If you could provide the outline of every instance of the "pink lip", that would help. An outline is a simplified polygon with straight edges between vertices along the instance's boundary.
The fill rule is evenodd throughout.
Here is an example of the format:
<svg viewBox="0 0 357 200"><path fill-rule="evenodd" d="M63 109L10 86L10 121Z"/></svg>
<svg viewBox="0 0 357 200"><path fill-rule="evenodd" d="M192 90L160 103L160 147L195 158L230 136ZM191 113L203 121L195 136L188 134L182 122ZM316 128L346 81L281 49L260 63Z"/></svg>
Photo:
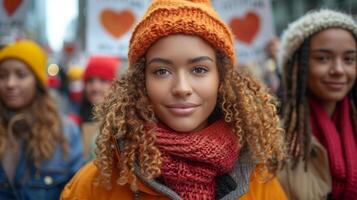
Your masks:
<svg viewBox="0 0 357 200"><path fill-rule="evenodd" d="M333 90L340 90L344 88L344 86L348 83L344 82L339 82L327 81L329 82L324 82L325 85L329 88Z"/></svg>
<svg viewBox="0 0 357 200"><path fill-rule="evenodd" d="M9 99L13 98L17 98L19 96L17 95L12 93L8 93L4 96L7 98L11 98Z"/></svg>
<svg viewBox="0 0 357 200"><path fill-rule="evenodd" d="M171 104L166 106L171 113L175 115L182 116L189 115L193 113L199 105L192 103L180 103L176 104Z"/></svg>

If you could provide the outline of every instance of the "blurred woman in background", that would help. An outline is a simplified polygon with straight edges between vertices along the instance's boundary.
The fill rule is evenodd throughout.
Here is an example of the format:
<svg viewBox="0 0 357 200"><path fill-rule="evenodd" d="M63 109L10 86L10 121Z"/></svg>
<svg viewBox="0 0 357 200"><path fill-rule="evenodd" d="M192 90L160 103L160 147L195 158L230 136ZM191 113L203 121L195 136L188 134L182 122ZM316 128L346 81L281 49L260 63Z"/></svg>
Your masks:
<svg viewBox="0 0 357 200"><path fill-rule="evenodd" d="M357 162L355 158L357 154L357 113L356 109L357 103L357 95L356 78L357 64L356 60L357 54L356 40L357 36L357 26L353 19L346 14L330 10L319 10L307 14L291 24L281 37L282 44L278 57L280 66L283 70L283 80L285 91L283 104L284 120L286 131L286 139L288 143L291 162L287 163L280 175L280 180L286 192L290 199L325 199L331 197L335 199L357 199Z"/></svg>
<svg viewBox="0 0 357 200"><path fill-rule="evenodd" d="M82 93L82 100L80 106L80 113L81 125L84 147L84 156L87 160L91 160L94 156L95 139L99 132L99 125L93 117L93 110L94 106L99 104L103 102L105 97L109 91L111 86L112 81L116 78L119 62L119 58L110 56L98 55L94 55L89 58L88 63L85 70L83 78L84 82L84 90Z"/></svg>
<svg viewBox="0 0 357 200"><path fill-rule="evenodd" d="M58 199L61 191L66 183L83 164L82 153L82 146L79 129L76 125L67 120L61 119L57 109L55 101L50 97L47 87L46 65L47 57L44 51L35 42L28 40L22 40L7 46L0 50L0 157L1 161L0 168L0 199L6 200L7 199Z"/></svg>

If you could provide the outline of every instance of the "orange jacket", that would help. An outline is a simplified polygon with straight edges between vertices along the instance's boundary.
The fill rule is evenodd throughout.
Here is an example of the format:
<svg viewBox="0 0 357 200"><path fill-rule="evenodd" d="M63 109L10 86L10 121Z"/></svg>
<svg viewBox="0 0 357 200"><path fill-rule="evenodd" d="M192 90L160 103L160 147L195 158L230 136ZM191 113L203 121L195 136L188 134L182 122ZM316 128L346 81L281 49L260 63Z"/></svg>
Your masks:
<svg viewBox="0 0 357 200"><path fill-rule="evenodd" d="M101 186L97 186L93 185L94 178L98 173L96 166L91 162L80 170L66 186L63 191L61 195L61 200L87 200L91 199L100 200L134 200L134 195L129 186L130 185L120 186L116 184L116 180L117 174L114 174L112 181L112 189L108 190ZM242 200L272 200L270 199L279 200L283 200L287 199L279 183L276 178L273 179L267 183L263 183L263 181L257 177L256 173L252 173L250 178L249 191L240 198ZM169 198L162 195L154 191L148 187L141 183L139 183L138 185L140 192L140 200L169 200Z"/></svg>

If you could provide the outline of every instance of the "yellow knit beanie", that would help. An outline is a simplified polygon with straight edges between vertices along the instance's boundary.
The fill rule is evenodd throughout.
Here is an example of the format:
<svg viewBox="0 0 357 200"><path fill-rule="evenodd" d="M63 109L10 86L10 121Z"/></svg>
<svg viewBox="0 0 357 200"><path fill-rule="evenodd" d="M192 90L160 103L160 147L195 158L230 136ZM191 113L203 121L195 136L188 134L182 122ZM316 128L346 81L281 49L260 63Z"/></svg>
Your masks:
<svg viewBox="0 0 357 200"><path fill-rule="evenodd" d="M84 68L80 66L76 65L72 65L74 66L70 66L67 72L67 76L69 80L77 80L82 79L84 72Z"/></svg>
<svg viewBox="0 0 357 200"><path fill-rule="evenodd" d="M228 26L223 22L213 8L209 0L153 0L150 6L141 20L137 25L132 35L129 46L128 56L130 65L136 62L138 58L144 56L148 48L159 39L172 34L182 34L195 35L201 37L216 49L230 58L233 63L235 63L234 41L232 33Z"/></svg>
<svg viewBox="0 0 357 200"><path fill-rule="evenodd" d="M38 79L41 84L46 87L47 85L47 77L46 68L47 60L47 56L43 49L36 43L30 40L21 40L7 46L0 50L0 62L1 62L6 59L11 58L19 59L29 66L30 68Z"/></svg>

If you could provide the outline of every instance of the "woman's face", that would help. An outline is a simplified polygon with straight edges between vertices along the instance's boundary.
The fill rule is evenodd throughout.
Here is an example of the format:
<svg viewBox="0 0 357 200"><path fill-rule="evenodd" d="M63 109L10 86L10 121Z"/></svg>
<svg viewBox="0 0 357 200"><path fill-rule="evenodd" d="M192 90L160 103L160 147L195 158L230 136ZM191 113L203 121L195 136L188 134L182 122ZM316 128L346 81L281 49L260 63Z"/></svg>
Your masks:
<svg viewBox="0 0 357 200"><path fill-rule="evenodd" d="M7 59L0 63L0 97L2 102L10 109L17 110L22 109L31 104L36 94L36 79L33 73L25 63L20 61L16 59Z"/></svg>
<svg viewBox="0 0 357 200"><path fill-rule="evenodd" d="M160 121L172 129L179 132L187 132L199 130L207 126L207 119L214 109L217 99L219 83L219 73L217 67L215 52L212 47L199 37L179 34L181 35L172 35L161 39L149 48L146 55L146 67L145 71L146 87L149 99L153 106L155 114Z"/></svg>
<svg viewBox="0 0 357 200"><path fill-rule="evenodd" d="M85 85L85 94L87 98L91 104L96 105L102 103L105 97L109 91L111 86L111 82L100 78L98 77L92 77L94 78L89 78Z"/></svg>
<svg viewBox="0 0 357 200"><path fill-rule="evenodd" d="M351 33L343 29L337 28L330 28L315 34L311 39L310 46L308 87L314 96L326 104L332 103L334 104L344 98L351 89L355 83L357 66L356 61L357 52L355 40Z"/></svg>

